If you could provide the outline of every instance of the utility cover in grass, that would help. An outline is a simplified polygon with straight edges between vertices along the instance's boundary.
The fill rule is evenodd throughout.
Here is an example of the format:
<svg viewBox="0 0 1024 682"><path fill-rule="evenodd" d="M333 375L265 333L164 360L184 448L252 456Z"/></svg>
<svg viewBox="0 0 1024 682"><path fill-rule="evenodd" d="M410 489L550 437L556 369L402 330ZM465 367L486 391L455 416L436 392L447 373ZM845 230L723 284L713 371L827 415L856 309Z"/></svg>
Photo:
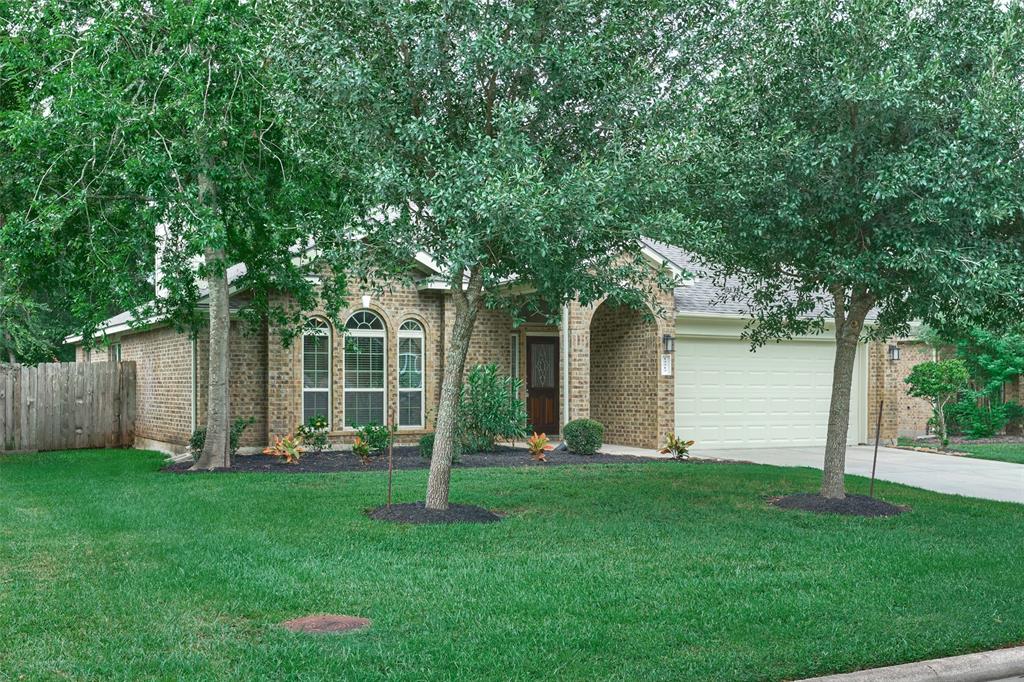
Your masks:
<svg viewBox="0 0 1024 682"><path fill-rule="evenodd" d="M818 494L800 493L768 500L774 506L784 509L791 509L807 511L823 514L833 514L875 517L895 516L909 511L909 507L892 504L879 499L861 495L848 495L843 499L835 499L825 498Z"/></svg>
<svg viewBox="0 0 1024 682"><path fill-rule="evenodd" d="M428 510L425 506L425 502L394 504L389 507L385 506L367 511L370 517L379 520L401 523L424 524L437 523L441 524L458 523L493 523L502 520L501 516L484 508L472 505L450 504L447 510Z"/></svg>
<svg viewBox="0 0 1024 682"><path fill-rule="evenodd" d="M305 616L280 623L283 627L294 632L311 633L341 633L364 629L371 625L371 620L354 616L327 614Z"/></svg>

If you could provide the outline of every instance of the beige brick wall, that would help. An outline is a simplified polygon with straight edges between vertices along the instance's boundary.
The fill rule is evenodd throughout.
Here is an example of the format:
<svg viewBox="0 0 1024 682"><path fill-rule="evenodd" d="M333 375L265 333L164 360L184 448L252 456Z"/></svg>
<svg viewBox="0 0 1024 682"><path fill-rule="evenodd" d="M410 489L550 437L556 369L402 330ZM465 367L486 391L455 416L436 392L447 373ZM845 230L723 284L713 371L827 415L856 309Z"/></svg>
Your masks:
<svg viewBox="0 0 1024 682"><path fill-rule="evenodd" d="M349 309L341 314L343 321L352 312L362 308L362 295L370 295L370 309L381 317L385 325L387 374L386 395L389 412L397 422L398 342L398 329L405 320L414 319L424 327L424 390L425 422L422 428L402 427L399 440L406 442L415 441L420 435L431 431L436 411L442 368L441 361L446 333L443 293L418 290L414 287L400 286L381 292L352 283L351 288L355 294L349 299ZM268 403L268 438L292 433L302 420L301 341L297 340L287 348L282 346L275 331L270 328L267 338L266 396ZM332 382L331 401L332 441L350 443L354 433L344 428L344 334L332 328ZM327 317L322 311L312 311L309 316ZM482 351L478 343L474 350L479 355Z"/></svg>
<svg viewBox="0 0 1024 682"><path fill-rule="evenodd" d="M246 428L240 440L240 447L263 446L267 444L267 378L268 340L265 323L255 328L246 323L234 319L231 323L229 353L229 417L232 421L238 418L254 418L255 422ZM209 339L205 329L198 335L196 343L197 369L197 419L199 427L206 424L208 407Z"/></svg>
<svg viewBox="0 0 1024 682"><path fill-rule="evenodd" d="M182 446L186 445L191 434L192 418L191 398L192 392L191 366L192 344L188 337L169 328L160 328L120 335L114 338L122 344L122 360L136 362L137 399L135 432L137 437ZM105 349L93 352L93 356L106 355Z"/></svg>
<svg viewBox="0 0 1024 682"><path fill-rule="evenodd" d="M657 372L662 333L674 333L670 293L664 293L661 302L669 313L646 324L637 312L606 309L592 325L599 304L569 307L570 348L568 354L570 413L564 403L565 352L560 326L533 319L515 329L509 313L485 309L479 313L471 340L466 370L479 363L495 363L503 374L510 374L510 342L514 335L519 345L519 377L526 377L526 339L531 335L558 336L560 352L559 421L589 416L610 421L607 442L653 446L673 427L673 380ZM276 331L264 325L254 332L239 321L232 322L230 405L231 418L253 416L257 422L243 434L242 446L261 446L276 436L292 433L302 420L301 339L283 347ZM121 335L123 359L139 362L139 437L184 446L192 433L192 339L164 328ZM362 295L370 296L369 308L381 317L386 327L388 413L397 416L398 328L406 319L415 319L424 327L425 419L423 428L402 428L401 442L412 442L433 429L445 355L454 322L454 308L450 296L438 291L421 291L412 286L395 286L383 292L354 282L348 310L341 318L362 307ZM354 433L344 428L344 334L332 331L332 441L350 442ZM208 338L201 332L196 341L196 418L202 426L207 411ZM599 382L591 395L591 343L597 338ZM93 359L107 358L106 348L92 352ZM86 361L80 346L75 353L80 361ZM616 338L627 344L621 349L614 348ZM597 397L598 414L590 415ZM309 314L326 318L321 310Z"/></svg>
<svg viewBox="0 0 1024 682"><path fill-rule="evenodd" d="M572 419L590 417L599 421L612 420L606 425L605 442L651 448L659 446L674 429L674 377L660 375L660 359L663 335L675 336L674 300L671 291L657 291L656 296L657 310L636 311L612 307L602 302L586 306L570 305L570 407ZM632 416L628 421L617 415L623 405ZM628 350L615 348L615 337L628 344ZM617 366L631 367L625 374L616 371ZM627 380L627 374L635 375L633 383Z"/></svg>
<svg viewBox="0 0 1024 682"><path fill-rule="evenodd" d="M656 382L658 375L658 347L657 327L654 322L644 320L640 311L617 308L609 305L601 305L593 315L590 326L590 417L604 424L606 442L643 447L656 447L658 438L656 404L657 398Z"/></svg>
<svg viewBox="0 0 1024 682"><path fill-rule="evenodd" d="M935 354L932 347L922 342L905 340L898 343L901 356L895 367L895 376L898 414L897 435L901 437L915 437L929 433L928 422L932 414L931 404L926 400L910 396L907 392L909 388L905 382L914 366L920 363L935 359Z"/></svg>

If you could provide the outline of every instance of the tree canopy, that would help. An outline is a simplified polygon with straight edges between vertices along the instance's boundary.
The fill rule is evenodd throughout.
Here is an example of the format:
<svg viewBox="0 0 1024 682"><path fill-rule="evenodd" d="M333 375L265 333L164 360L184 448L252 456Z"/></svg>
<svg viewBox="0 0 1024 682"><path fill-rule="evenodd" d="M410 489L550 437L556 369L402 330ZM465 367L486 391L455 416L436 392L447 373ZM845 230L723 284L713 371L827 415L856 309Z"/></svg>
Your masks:
<svg viewBox="0 0 1024 682"><path fill-rule="evenodd" d="M76 283L94 280L104 287L83 287L79 293L91 293L93 312L138 302L137 282L152 280L154 258L160 253L162 292L138 310L139 320L157 314L193 334L208 325L211 338L210 407L206 450L217 450L220 464L227 462L227 409L228 267L238 262L246 267L230 285L248 291L244 312L256 320L269 319L287 340L304 325L303 311L322 304L334 315L342 304L348 238L332 227L329 218L344 221L345 198L309 164L301 164L283 143L284 123L270 98L278 80L266 57L267 15L258 3L80 3L71 0L21 7L10 20L24 40L19 42L24 68L17 73L24 83L15 116L8 118L4 136L19 152L10 218L18 231L37 235L25 245L41 243L58 252L76 272ZM321 288L314 276L332 265L340 275ZM16 250L19 263L32 262L28 249ZM210 303L206 310L198 304L208 294Z"/></svg>
<svg viewBox="0 0 1024 682"><path fill-rule="evenodd" d="M841 498L850 380L857 341L865 334L882 336L905 331L911 320L978 321L991 326L1020 316L1024 297L1024 233L1021 144L1024 134L1023 62L1024 12L1019 4L917 2L740 0L713 4L698 31L703 63L685 89L675 93L679 125L659 140L679 183L668 195L674 211L663 238L693 249L718 278L735 277L755 319L748 332L754 344L820 330L834 319L838 344L823 493ZM865 328L872 310L878 316Z"/></svg>
<svg viewBox="0 0 1024 682"><path fill-rule="evenodd" d="M443 3L430 0L406 3L378 0L284 1L288 13L280 25L277 58L293 74L284 96L292 120L320 133L320 143L303 155L333 168L355 187L366 208L352 224L363 243L362 263L366 276L392 281L417 250L432 254L443 269L457 307L454 338L446 363L438 417L428 506L446 507L452 428L469 336L478 310L485 305L553 312L571 298L587 303L605 297L636 305L651 298L650 271L639 262L637 242L642 227L636 219L643 195L637 164L652 110L668 73L664 66L676 18L662 2Z"/></svg>

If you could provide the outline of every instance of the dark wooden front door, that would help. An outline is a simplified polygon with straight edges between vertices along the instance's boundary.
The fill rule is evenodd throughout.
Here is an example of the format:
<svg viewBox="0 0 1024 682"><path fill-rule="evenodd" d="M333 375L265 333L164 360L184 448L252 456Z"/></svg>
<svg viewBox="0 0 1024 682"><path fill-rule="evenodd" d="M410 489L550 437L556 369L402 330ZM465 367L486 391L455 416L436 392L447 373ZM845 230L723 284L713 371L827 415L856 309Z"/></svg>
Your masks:
<svg viewBox="0 0 1024 682"><path fill-rule="evenodd" d="M531 337L527 336L527 412L530 424L534 431L551 435L558 433L559 427L559 342L557 337Z"/></svg>

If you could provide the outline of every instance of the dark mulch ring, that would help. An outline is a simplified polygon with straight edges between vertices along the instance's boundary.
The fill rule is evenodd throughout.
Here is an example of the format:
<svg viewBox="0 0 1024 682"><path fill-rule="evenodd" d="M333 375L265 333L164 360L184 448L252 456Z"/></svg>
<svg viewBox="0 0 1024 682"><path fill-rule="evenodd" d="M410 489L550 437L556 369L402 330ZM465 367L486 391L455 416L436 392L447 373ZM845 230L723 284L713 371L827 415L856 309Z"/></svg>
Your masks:
<svg viewBox="0 0 1024 682"><path fill-rule="evenodd" d="M353 616L328 614L320 614L305 616L283 622L281 626L294 632L311 633L341 633L364 629L370 627L371 621L367 619Z"/></svg>
<svg viewBox="0 0 1024 682"><path fill-rule="evenodd" d="M387 470L388 460L386 452L372 457L366 463L348 451L326 451L321 453L306 452L298 463L286 464L279 458L263 455L246 455L234 457L232 468L216 470L224 473L241 472L319 473L345 471L376 471ZM636 456L596 454L592 455L580 455L564 451L555 451L547 453L548 462L533 461L525 448L497 446L494 452L468 454L462 455L455 464L455 468L553 466L604 463L646 463L659 460ZM420 456L418 446L395 446L393 454L393 465L395 469L429 469L430 460ZM190 462L168 464L162 471L173 473L207 473L189 471Z"/></svg>
<svg viewBox="0 0 1024 682"><path fill-rule="evenodd" d="M848 495L843 499L839 500L825 498L818 494L801 493L769 499L769 503L783 509L792 509L812 512L822 514L833 514L872 517L896 516L910 510L909 506L901 506L892 504L879 499L861 495Z"/></svg>
<svg viewBox="0 0 1024 682"><path fill-rule="evenodd" d="M484 508L472 505L450 504L447 510L440 511L426 509L424 502L413 502L379 507L375 509L367 510L367 515L373 519L399 523L422 524L481 523L493 523L501 520L502 516Z"/></svg>

